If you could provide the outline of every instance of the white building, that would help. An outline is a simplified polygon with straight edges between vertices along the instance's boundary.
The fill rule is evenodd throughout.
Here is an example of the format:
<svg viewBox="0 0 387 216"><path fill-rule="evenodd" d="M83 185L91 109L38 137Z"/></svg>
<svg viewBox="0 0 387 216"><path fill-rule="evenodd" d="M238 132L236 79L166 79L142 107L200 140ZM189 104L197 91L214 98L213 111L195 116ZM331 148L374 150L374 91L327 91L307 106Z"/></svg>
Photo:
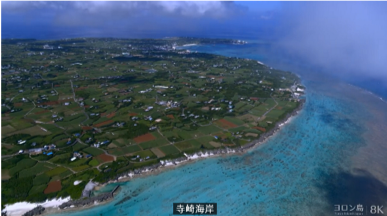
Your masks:
<svg viewBox="0 0 387 216"><path fill-rule="evenodd" d="M19 139L18 144L21 144L19 145L26 143L26 140L20 140Z"/></svg>

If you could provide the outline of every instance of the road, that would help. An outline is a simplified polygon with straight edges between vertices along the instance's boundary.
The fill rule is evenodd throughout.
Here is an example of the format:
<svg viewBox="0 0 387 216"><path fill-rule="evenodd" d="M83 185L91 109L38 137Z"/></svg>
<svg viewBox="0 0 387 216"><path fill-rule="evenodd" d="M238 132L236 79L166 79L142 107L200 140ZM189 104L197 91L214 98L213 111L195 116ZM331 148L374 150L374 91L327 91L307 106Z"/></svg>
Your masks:
<svg viewBox="0 0 387 216"><path fill-rule="evenodd" d="M274 101L276 104L275 106L274 106L263 114L260 118L264 117L265 115L271 111L276 107L277 107L278 103L271 95L270 96Z"/></svg>

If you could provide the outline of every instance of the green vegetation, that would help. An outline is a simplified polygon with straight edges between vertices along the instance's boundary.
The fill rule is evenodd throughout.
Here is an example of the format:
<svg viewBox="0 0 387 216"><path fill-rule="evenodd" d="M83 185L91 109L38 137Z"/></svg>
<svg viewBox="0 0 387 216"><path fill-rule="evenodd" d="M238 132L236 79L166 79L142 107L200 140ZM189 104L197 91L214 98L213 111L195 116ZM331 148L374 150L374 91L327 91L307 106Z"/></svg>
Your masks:
<svg viewBox="0 0 387 216"><path fill-rule="evenodd" d="M67 171L67 169L63 167L59 167L55 168L44 173L46 174L46 175L51 177L57 175L58 175L66 171Z"/></svg>
<svg viewBox="0 0 387 216"><path fill-rule="evenodd" d="M79 199L83 188L90 179L101 182L106 181L121 173L140 167L158 163L160 159L169 159L183 156L183 152L192 153L201 149L221 148L227 145L234 147L246 144L249 140L270 129L299 105L298 98L294 94L297 88L304 89L297 76L289 72L277 70L248 59L232 58L202 53L193 53L172 48L190 43L203 44L226 43L236 43L227 39L178 38L158 39L139 39L78 38L50 41L11 39L2 40L2 184L2 204L20 201L42 201L48 198L69 196ZM42 193L49 181L61 180L62 188L59 192L47 194ZM81 184L74 186L74 180L82 180ZM46 43L55 49L43 49Z"/></svg>
<svg viewBox="0 0 387 216"><path fill-rule="evenodd" d="M84 152L92 155L95 156L105 153L103 151L97 148L93 147L89 147L82 150L84 151Z"/></svg>
<svg viewBox="0 0 387 216"><path fill-rule="evenodd" d="M172 155L180 153L180 152L175 146L171 145L168 145L164 146L158 148L165 153L167 155Z"/></svg>

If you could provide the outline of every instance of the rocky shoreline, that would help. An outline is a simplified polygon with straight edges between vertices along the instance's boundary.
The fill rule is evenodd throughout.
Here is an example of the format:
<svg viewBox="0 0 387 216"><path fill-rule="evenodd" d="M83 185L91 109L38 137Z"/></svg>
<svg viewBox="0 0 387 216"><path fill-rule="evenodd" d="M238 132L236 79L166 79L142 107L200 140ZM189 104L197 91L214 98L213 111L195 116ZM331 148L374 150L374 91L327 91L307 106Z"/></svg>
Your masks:
<svg viewBox="0 0 387 216"><path fill-rule="evenodd" d="M39 205L40 206L35 207L35 208L29 211L22 215L25 216L31 216L38 215L42 214L45 209L45 208Z"/></svg>
<svg viewBox="0 0 387 216"><path fill-rule="evenodd" d="M117 186L110 192L105 193L95 196L82 199L75 200L71 200L60 205L59 204L59 209L71 208L76 207L81 207L92 204L97 203L103 202L108 200L114 197L114 192L116 192L119 188L121 186Z"/></svg>

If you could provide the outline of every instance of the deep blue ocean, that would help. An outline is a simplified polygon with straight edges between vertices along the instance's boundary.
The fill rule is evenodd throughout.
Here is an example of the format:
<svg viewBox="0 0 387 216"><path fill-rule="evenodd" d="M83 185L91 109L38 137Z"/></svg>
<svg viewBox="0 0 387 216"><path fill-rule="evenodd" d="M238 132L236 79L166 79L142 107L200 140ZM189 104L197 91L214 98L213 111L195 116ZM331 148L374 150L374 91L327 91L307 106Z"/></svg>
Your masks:
<svg viewBox="0 0 387 216"><path fill-rule="evenodd" d="M299 74L307 88L306 103L303 110L264 144L253 149L242 155L230 155L204 159L164 171L156 175L133 179L128 182L120 183L122 189L112 202L76 212L65 212L57 215L101 215L105 216L122 215L172 215L174 202L196 203L217 202L219 215L333 215L344 212L335 211L335 205L356 206L360 204L363 208L362 215L371 215L370 208L374 205L384 206L384 214L387 215L387 103L369 92L343 82L301 62L286 61L279 56L265 53L265 43L256 42L246 45L225 45L195 46L187 48L193 51L207 52L229 56L255 59L277 68L289 70ZM106 186L101 191L107 191L114 187L117 183ZM131 197L121 204L115 205L129 196Z"/></svg>

